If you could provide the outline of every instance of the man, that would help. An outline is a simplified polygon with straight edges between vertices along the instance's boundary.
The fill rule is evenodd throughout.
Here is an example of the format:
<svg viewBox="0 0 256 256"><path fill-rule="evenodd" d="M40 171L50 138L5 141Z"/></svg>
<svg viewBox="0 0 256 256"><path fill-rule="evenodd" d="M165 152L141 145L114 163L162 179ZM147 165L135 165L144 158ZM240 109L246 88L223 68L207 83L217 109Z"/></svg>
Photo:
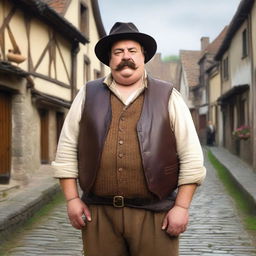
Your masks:
<svg viewBox="0 0 256 256"><path fill-rule="evenodd" d="M94 256L108 255L115 256L122 255L145 256L178 255L178 236L187 229L189 214L189 208L195 189L203 180L205 176L202 151L189 111L178 92L168 83L154 79L146 74L144 65L152 58L156 51L156 42L151 36L139 32L133 23L126 23L116 22L112 28L109 35L99 40L95 47L95 52L100 61L109 66L111 70L111 74L105 78L90 82L81 89L73 103L65 121L60 138L55 162L53 164L56 169L55 177L59 178L67 203L68 216L73 227L82 229L84 249L87 256ZM79 198L76 180L78 179L83 192L82 199ZM178 191L176 195L175 191L178 186Z"/></svg>
<svg viewBox="0 0 256 256"><path fill-rule="evenodd" d="M211 120L209 120L208 123L206 131L207 143L208 146L213 146L215 141L215 128Z"/></svg>

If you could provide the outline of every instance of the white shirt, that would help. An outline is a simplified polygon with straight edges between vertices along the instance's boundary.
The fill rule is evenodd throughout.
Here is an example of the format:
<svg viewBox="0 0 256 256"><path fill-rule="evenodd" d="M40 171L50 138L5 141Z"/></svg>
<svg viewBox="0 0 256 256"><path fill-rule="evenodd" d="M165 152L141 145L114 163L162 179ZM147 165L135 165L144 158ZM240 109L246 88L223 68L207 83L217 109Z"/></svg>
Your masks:
<svg viewBox="0 0 256 256"><path fill-rule="evenodd" d="M195 183L200 185L204 179L206 174L206 170L203 163L203 155L202 150L194 125L190 112L177 89L173 89L168 105L171 127L175 134L177 146L177 151L180 162L180 170L178 184L179 185ZM84 105L86 90L86 85L82 87L74 100L65 120L60 137L55 160L52 165L55 169L54 177L59 178L78 178L78 172L77 149L78 143L79 125ZM126 105L128 105L137 98L147 85L145 78L143 85L135 91L125 100L121 96L116 87L115 83L112 79L111 74L103 81L108 85L110 90Z"/></svg>

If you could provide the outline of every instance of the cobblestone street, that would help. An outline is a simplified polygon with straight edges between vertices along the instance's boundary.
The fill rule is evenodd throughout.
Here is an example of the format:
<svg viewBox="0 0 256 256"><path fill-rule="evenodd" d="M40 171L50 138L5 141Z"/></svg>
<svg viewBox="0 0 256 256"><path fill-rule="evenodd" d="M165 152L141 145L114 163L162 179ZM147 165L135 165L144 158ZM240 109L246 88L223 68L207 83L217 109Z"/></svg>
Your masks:
<svg viewBox="0 0 256 256"><path fill-rule="evenodd" d="M206 159L206 165L208 172L207 178L203 186L199 188L190 211L191 218L189 227L186 233L181 236L180 247L180 256L198 255L207 256L222 256L251 256L256 255L256 250L249 235L244 229L242 224L237 214L232 201L229 196L227 196L223 187L216 176L215 172ZM54 208L50 217L44 217L31 229L25 230L12 241L13 245L3 256L34 256L38 255L51 256L59 255L66 256L82 256L82 247L80 231L73 229L68 222L66 215L66 208L64 202Z"/></svg>

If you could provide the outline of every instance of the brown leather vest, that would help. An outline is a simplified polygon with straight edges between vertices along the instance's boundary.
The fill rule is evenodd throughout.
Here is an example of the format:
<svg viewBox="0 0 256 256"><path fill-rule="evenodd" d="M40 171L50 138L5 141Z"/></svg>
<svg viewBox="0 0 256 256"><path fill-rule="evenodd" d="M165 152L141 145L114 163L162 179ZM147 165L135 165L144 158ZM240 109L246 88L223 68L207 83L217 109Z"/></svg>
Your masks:
<svg viewBox="0 0 256 256"><path fill-rule="evenodd" d="M166 82L154 79L148 76L148 86L145 90L144 102L141 116L137 126L137 130L143 166L148 188L154 194L160 199L166 198L176 189L178 180L179 168L179 163L177 153L175 136L171 129L170 124L168 108L169 99L173 88ZM111 92L107 86L103 83L103 79L100 79L87 83L85 104L80 123L80 129L78 141L78 157L79 183L85 194L88 194L94 183L99 167L102 151L111 121L111 109L110 96Z"/></svg>

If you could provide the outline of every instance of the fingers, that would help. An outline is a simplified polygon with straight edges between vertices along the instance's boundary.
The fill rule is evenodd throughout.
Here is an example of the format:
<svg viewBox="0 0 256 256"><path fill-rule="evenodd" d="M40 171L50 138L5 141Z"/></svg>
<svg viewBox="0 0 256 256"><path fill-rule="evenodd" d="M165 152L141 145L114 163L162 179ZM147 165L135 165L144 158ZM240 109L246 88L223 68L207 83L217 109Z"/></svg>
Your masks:
<svg viewBox="0 0 256 256"><path fill-rule="evenodd" d="M67 206L68 214L70 221L71 225L75 228L78 229L82 229L86 224L86 220L91 221L91 215L89 210L85 204L79 199L80 200L76 200L70 201ZM84 216L84 220L83 218Z"/></svg>
<svg viewBox="0 0 256 256"><path fill-rule="evenodd" d="M172 225L168 224L168 218L165 218L163 222L162 229L162 230L166 230L167 233L171 236L178 236L182 233L186 231L187 227L186 225Z"/></svg>
<svg viewBox="0 0 256 256"><path fill-rule="evenodd" d="M86 224L86 223L82 217L83 216L78 216L76 220L76 221L78 224L80 228L80 229L84 227Z"/></svg>
<svg viewBox="0 0 256 256"><path fill-rule="evenodd" d="M87 206L86 207L85 205L84 210L83 212L85 216L88 221L91 221L91 215L89 210Z"/></svg>
<svg viewBox="0 0 256 256"><path fill-rule="evenodd" d="M188 211L187 209L183 209L178 207L174 207L168 212L163 221L162 228L162 230L166 230L167 233L171 236L177 236L186 231L189 218Z"/></svg>
<svg viewBox="0 0 256 256"><path fill-rule="evenodd" d="M165 230L166 229L168 225L168 221L167 216L166 216L163 221L162 226L162 230Z"/></svg>
<svg viewBox="0 0 256 256"><path fill-rule="evenodd" d="M170 225L168 225L168 227L166 231L170 236L178 236L182 233L186 231L187 227L185 226L180 226L174 227Z"/></svg>
<svg viewBox="0 0 256 256"><path fill-rule="evenodd" d="M82 224L75 219L71 220L70 221L71 225L75 228L78 229L82 229L85 225L85 223Z"/></svg>

